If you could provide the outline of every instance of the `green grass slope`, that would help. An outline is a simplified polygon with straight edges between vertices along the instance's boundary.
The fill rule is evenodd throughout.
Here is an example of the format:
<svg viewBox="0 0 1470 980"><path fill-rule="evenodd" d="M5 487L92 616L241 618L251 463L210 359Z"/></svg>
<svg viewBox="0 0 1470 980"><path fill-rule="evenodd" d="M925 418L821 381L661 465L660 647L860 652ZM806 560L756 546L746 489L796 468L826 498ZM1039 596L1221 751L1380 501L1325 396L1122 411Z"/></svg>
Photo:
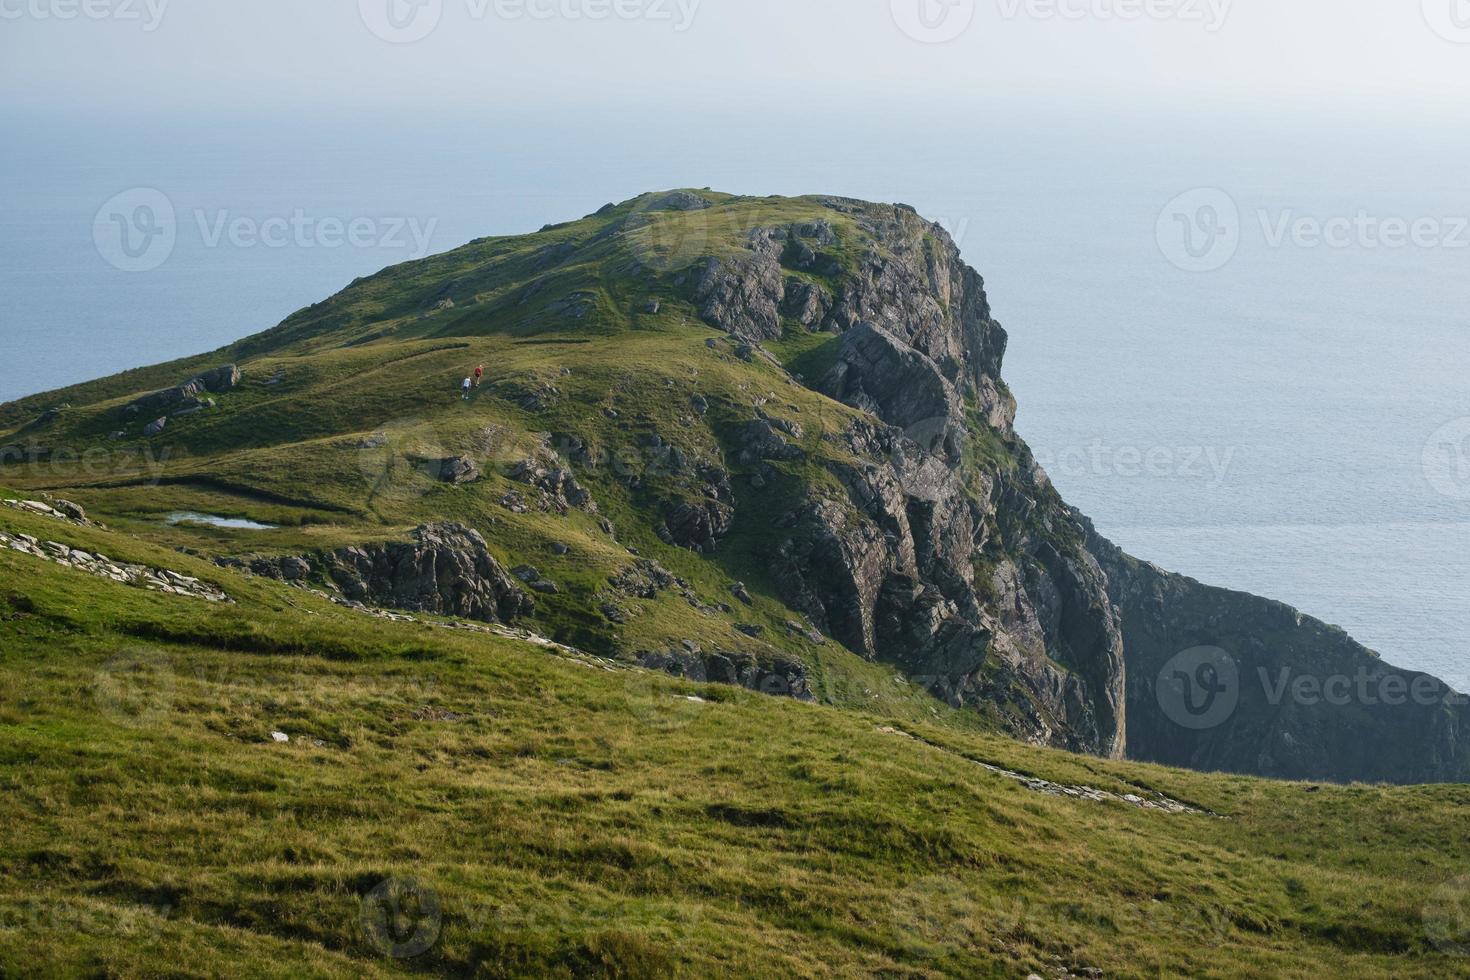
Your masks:
<svg viewBox="0 0 1470 980"><path fill-rule="evenodd" d="M237 600L229 606L141 591L0 547L0 976L973 976L1468 977L1465 862L1470 788L1321 787L1200 774L1072 756L917 718L898 702L837 709L682 682L497 635L373 618L278 583L245 577L139 538L0 508L0 529L199 576ZM1176 814L1036 792L978 763L1121 794L1162 794L1212 812Z"/></svg>

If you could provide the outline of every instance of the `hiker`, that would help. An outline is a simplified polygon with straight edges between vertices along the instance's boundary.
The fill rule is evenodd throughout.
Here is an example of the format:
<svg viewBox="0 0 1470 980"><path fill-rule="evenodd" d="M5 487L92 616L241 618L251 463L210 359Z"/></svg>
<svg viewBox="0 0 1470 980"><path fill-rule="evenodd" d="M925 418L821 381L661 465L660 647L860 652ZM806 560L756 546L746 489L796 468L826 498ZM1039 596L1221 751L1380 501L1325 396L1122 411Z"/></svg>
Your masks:
<svg viewBox="0 0 1470 980"><path fill-rule="evenodd" d="M479 388L484 374L484 367L483 364L477 366L474 372L474 386L477 390Z"/></svg>
<svg viewBox="0 0 1470 980"><path fill-rule="evenodd" d="M470 377L466 377L463 381L462 386L463 400L468 401L471 399L472 382Z"/></svg>

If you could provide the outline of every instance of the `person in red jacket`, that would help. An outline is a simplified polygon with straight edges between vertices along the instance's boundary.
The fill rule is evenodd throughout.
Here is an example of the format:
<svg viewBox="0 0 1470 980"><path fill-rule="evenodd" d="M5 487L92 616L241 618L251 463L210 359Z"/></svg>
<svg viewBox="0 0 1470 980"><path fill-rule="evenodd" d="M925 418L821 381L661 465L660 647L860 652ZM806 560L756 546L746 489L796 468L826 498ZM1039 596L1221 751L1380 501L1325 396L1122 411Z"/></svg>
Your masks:
<svg viewBox="0 0 1470 980"><path fill-rule="evenodd" d="M474 387L477 388L480 386L484 373L484 368L482 363L481 365L477 366L474 372Z"/></svg>

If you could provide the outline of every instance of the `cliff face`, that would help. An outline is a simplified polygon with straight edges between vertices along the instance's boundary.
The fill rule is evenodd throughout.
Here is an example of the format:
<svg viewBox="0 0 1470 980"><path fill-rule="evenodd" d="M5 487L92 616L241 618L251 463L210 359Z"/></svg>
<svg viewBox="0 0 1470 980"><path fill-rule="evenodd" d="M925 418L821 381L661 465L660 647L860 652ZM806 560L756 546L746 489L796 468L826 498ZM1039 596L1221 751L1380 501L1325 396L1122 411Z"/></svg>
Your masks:
<svg viewBox="0 0 1470 980"><path fill-rule="evenodd" d="M1110 756L1122 755L1125 745L1122 638L1101 571L1083 546L1081 527L1029 463L1030 455L1012 429L1015 406L999 375L1008 337L991 315L981 276L964 264L949 234L907 209L828 199L826 205L854 219L866 245L849 268L822 253L837 240L825 222L766 227L750 233L746 255L708 263L696 292L704 320L753 345L781 335L780 310L795 314L805 328L840 334L835 360L823 376L806 380L822 392L873 417L848 428L838 458L825 463L841 494L825 483L808 483L798 506L781 515L766 552L781 599L866 658L893 663L955 706L985 704L997 707L1003 723L1022 738ZM825 265L833 272L826 287L798 274Z"/></svg>
<svg viewBox="0 0 1470 980"><path fill-rule="evenodd" d="M1470 700L1431 676L1392 668L1343 632L1274 601L1204 585L1132 558L1089 528L1088 546L1107 574L1110 596L1120 612L1128 674L1128 745L1131 758L1191 768L1306 780L1418 783L1470 780Z"/></svg>

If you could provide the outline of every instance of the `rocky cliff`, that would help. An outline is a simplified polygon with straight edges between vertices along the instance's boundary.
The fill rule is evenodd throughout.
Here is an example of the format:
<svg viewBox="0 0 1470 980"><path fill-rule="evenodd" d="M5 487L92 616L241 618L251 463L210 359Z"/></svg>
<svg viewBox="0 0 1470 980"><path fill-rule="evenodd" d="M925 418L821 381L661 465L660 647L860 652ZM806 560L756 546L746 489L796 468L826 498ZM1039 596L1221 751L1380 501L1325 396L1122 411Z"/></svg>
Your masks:
<svg viewBox="0 0 1470 980"><path fill-rule="evenodd" d="M782 310L805 329L841 335L834 362L822 377L808 379L818 390L871 416L846 430L841 456L824 464L836 484L808 483L797 506L780 516L766 552L780 598L854 651L898 665L953 705L991 704L1012 732L1028 739L1116 757L1125 750L1124 670L1121 633L1098 566L1083 546L1082 529L1030 463L1030 454L1013 430L1014 403L999 376L1008 336L991 314L981 277L963 262L949 234L908 209L826 198L825 205L855 219L863 247L846 267L828 250L839 241L829 224L820 221L754 229L738 258L709 260L695 293L705 321L753 344L782 335ZM820 284L799 274L814 269L828 273Z"/></svg>
<svg viewBox="0 0 1470 980"><path fill-rule="evenodd" d="M1088 546L1107 574L1110 595L1120 612L1128 674L1128 745L1131 758L1205 770L1220 770L1290 779L1408 783L1470 780L1470 700L1433 677L1392 667L1343 632L1278 602L1208 586L1128 556L1089 527Z"/></svg>

